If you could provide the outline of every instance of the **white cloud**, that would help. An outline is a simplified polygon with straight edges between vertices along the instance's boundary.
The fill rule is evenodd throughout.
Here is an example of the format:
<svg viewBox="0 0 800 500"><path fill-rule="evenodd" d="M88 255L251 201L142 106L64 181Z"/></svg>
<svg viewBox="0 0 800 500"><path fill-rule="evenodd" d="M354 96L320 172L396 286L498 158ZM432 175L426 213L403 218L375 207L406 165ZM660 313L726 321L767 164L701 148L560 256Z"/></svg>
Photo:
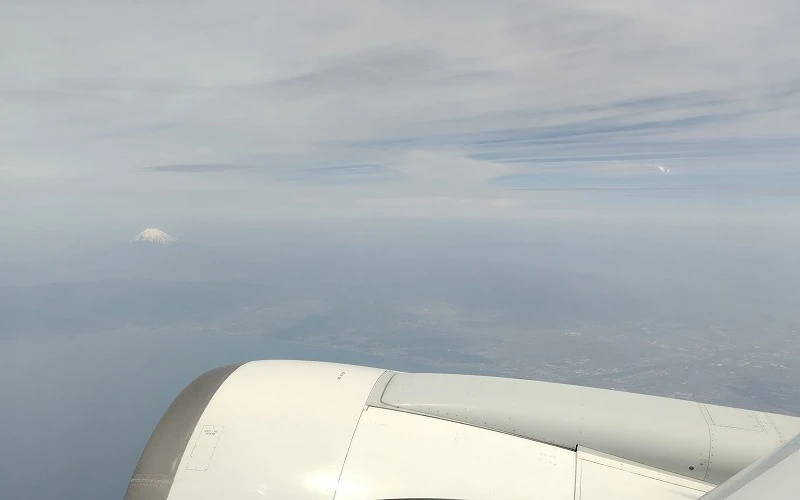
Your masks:
<svg viewBox="0 0 800 500"><path fill-rule="evenodd" d="M0 160L26 170L27 181L74 180L59 185L68 193L112 191L133 196L171 192L191 193L261 191L263 204L276 210L295 199L315 199L317 206L403 205L458 206L463 200L488 210L506 206L511 213L532 194L506 192L488 183L498 176L561 166L602 175L681 162L681 173L714 167L714 159L732 156L756 170L778 152L784 165L800 151L800 74L794 47L800 46L800 6L793 0L741 1L572 0L562 1L305 1L205 0L188 5L154 1L128 3L81 0L69 3L40 0L2 4L0 17ZM352 173L344 183L325 186L287 180L283 172L314 167L366 163L383 165L392 175L379 182ZM235 172L209 165L247 165L261 173ZM173 172L144 172L139 169L173 164ZM189 176L190 164L196 168L220 176ZM0 180L10 180L9 171L0 171Z"/></svg>

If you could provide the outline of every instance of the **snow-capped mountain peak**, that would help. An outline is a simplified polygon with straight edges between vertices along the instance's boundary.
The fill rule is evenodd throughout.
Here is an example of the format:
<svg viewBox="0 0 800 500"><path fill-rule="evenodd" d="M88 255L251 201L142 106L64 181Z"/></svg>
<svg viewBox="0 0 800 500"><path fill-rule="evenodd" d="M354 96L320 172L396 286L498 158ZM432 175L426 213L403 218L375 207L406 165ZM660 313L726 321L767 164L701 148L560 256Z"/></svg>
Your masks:
<svg viewBox="0 0 800 500"><path fill-rule="evenodd" d="M177 239L176 239L167 233L158 229L146 229L135 236L133 243L144 243L167 244L177 243Z"/></svg>

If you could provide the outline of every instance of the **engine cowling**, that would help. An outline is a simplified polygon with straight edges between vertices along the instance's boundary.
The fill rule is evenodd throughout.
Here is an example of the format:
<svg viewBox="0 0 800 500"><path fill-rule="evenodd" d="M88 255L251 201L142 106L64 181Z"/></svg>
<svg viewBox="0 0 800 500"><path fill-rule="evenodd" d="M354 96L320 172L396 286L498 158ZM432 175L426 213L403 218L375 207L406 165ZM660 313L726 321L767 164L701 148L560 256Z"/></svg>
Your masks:
<svg viewBox="0 0 800 500"><path fill-rule="evenodd" d="M684 498L696 498L782 444L800 431L800 420L789 417L627 393L540 382L477 376L397 373L376 368L330 363L295 361L257 361L215 369L198 377L177 396L154 430L133 473L125 500L282 499L478 498L527 498L574 499L576 491L600 488L610 481L616 485L638 480L636 488L664 488Z"/></svg>

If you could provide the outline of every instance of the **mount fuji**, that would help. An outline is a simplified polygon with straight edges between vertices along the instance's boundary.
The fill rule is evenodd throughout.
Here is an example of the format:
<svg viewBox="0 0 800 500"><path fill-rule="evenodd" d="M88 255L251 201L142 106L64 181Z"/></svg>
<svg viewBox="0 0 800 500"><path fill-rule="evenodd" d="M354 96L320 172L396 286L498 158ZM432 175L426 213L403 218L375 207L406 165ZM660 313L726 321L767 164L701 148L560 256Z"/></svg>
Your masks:
<svg viewBox="0 0 800 500"><path fill-rule="evenodd" d="M150 228L152 229L146 229L135 236L132 243L161 244L174 244L179 241L175 238L162 230Z"/></svg>

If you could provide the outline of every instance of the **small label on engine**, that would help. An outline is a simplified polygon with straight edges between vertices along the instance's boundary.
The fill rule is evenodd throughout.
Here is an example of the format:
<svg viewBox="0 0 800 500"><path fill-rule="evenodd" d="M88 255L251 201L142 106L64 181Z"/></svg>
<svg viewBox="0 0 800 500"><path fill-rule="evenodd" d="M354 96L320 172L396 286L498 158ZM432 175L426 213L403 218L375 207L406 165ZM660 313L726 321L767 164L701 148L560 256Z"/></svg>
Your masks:
<svg viewBox="0 0 800 500"><path fill-rule="evenodd" d="M224 428L223 426L206 425L201 429L200 434L196 440L186 467L187 470L204 471L208 470L211 461Z"/></svg>

